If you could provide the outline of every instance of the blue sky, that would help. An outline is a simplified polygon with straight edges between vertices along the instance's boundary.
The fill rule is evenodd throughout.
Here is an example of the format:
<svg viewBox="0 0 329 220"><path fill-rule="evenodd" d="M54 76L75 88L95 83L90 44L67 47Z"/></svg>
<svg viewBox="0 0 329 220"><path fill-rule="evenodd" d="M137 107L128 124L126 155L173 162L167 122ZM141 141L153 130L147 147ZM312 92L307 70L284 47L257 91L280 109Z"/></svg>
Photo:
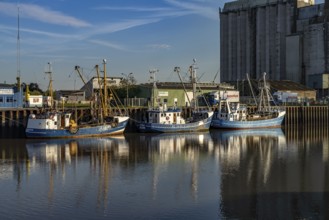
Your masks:
<svg viewBox="0 0 329 220"><path fill-rule="evenodd" d="M54 89L78 89L82 86L82 82L74 70L74 66L79 65L83 70L83 74L86 80L90 79L96 72L92 70L96 64L101 65L103 58L107 59L107 71L110 76L122 76L121 73L128 74L132 72L138 83L148 82L150 69L158 69L157 80L162 81L180 81L173 71L175 66L180 66L184 74L194 58L198 61L198 75L203 77L199 80L212 82L219 68L219 18L218 9L230 0L67 0L38 0L14 1L0 0L0 82L14 83L17 75L17 10L19 5L20 14L20 69L22 81L28 83L37 82L42 89L46 89L48 82L48 76L44 73L47 69L47 62L52 63ZM218 76L216 82L220 81Z"/></svg>

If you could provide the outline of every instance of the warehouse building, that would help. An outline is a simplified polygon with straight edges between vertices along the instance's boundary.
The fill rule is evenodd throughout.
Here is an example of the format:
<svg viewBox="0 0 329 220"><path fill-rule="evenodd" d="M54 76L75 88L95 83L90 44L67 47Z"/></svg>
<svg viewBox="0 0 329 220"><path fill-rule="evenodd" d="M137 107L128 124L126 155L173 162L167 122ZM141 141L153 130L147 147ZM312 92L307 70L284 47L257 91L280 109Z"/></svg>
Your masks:
<svg viewBox="0 0 329 220"><path fill-rule="evenodd" d="M104 77L100 77L100 79L96 78L98 77L93 77L79 90L85 93L84 97L87 101L88 100L92 99L99 90L101 88L103 88L104 81ZM107 86L115 86L113 87L119 86L121 82L123 79L123 77L107 77L106 84L107 82Z"/></svg>
<svg viewBox="0 0 329 220"><path fill-rule="evenodd" d="M190 106L193 95L192 89L192 85L190 83L183 86L182 83L176 82L158 82L154 88L153 83L148 83L139 85L141 89L139 90L141 91L139 96L148 100L148 106L157 106L161 104L164 104L168 106L176 106L180 107L185 106ZM205 106L207 101L203 98L205 94L214 92L215 91L221 91L234 90L234 86L224 83L219 84L217 83L198 83L196 96L200 97L198 99L200 104Z"/></svg>

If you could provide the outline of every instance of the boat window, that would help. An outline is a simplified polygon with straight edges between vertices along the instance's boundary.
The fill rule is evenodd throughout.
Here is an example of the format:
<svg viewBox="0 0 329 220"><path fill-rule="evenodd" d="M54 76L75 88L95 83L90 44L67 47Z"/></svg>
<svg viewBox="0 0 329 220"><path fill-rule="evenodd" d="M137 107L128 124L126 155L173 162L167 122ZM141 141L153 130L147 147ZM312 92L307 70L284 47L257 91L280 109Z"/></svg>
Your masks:
<svg viewBox="0 0 329 220"><path fill-rule="evenodd" d="M168 115L171 116L171 114Z"/></svg>
<svg viewBox="0 0 329 220"><path fill-rule="evenodd" d="M70 116L69 115L65 115L65 118L69 118Z"/></svg>
<svg viewBox="0 0 329 220"><path fill-rule="evenodd" d="M164 114L162 112L161 117L164 117Z"/></svg>
<svg viewBox="0 0 329 220"><path fill-rule="evenodd" d="M177 113L177 117L178 116L181 114Z"/></svg>

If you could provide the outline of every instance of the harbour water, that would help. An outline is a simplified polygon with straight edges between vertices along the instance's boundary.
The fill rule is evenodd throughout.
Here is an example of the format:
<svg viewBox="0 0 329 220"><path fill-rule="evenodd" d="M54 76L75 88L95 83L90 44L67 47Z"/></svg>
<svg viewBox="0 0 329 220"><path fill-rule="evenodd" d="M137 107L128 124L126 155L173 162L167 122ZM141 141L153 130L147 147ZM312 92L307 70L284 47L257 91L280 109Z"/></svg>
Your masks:
<svg viewBox="0 0 329 220"><path fill-rule="evenodd" d="M214 130L204 133L152 134L129 133L117 137L69 140L26 140L22 128L1 128L0 141L0 219L123 219L329 219L329 144L328 139L329 129L325 127L286 127L282 129L273 129L230 131Z"/></svg>

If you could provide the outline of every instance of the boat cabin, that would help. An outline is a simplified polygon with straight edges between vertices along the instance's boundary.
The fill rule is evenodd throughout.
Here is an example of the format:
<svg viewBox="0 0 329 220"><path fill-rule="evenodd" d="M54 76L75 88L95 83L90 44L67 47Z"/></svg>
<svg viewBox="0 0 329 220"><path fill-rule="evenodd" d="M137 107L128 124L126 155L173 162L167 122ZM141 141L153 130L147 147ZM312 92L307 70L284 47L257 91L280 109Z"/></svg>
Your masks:
<svg viewBox="0 0 329 220"><path fill-rule="evenodd" d="M70 127L70 125L72 125L71 117L71 113L55 113L47 112L43 114L30 114L27 126L27 128L42 129L58 129Z"/></svg>
<svg viewBox="0 0 329 220"><path fill-rule="evenodd" d="M181 114L181 110L177 108L172 108L160 107L157 109L152 109L147 111L147 122L150 123L169 124L185 124L185 120L182 116Z"/></svg>
<svg viewBox="0 0 329 220"><path fill-rule="evenodd" d="M220 102L218 113L217 111L215 115L216 118L231 121L242 121L247 119L248 112L247 111L247 106L245 105L243 105L238 102L229 102L227 100Z"/></svg>

